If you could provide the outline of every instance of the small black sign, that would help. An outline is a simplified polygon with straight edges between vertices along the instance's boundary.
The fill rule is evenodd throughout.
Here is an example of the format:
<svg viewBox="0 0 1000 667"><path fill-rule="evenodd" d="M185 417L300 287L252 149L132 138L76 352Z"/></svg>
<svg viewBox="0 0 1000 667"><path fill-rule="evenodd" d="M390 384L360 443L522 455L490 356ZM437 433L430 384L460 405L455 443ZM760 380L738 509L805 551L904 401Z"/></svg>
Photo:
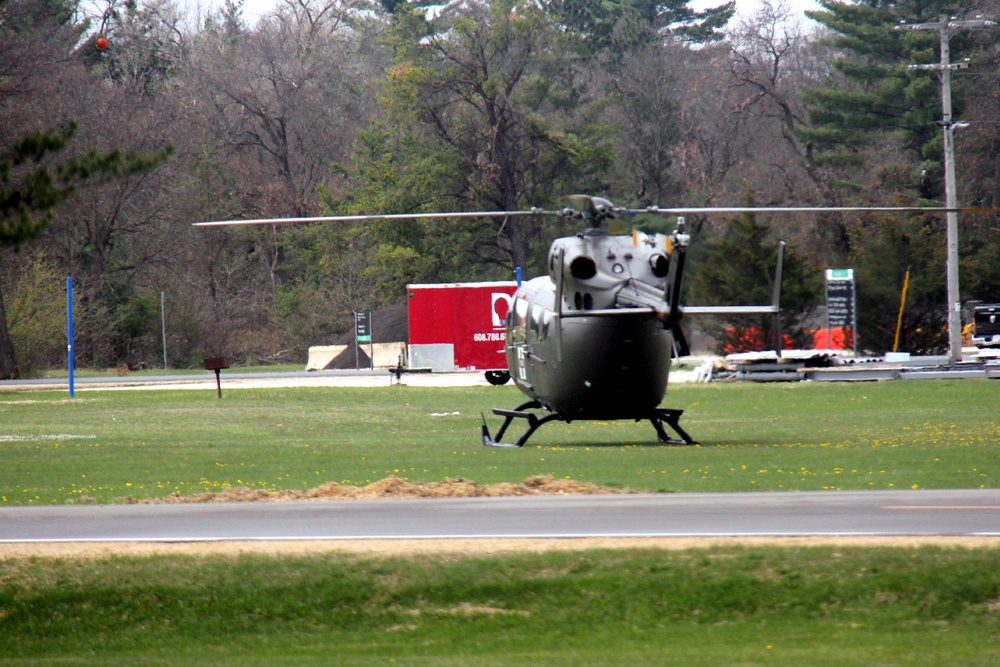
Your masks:
<svg viewBox="0 0 1000 667"><path fill-rule="evenodd" d="M372 343L371 311L364 312L356 312L356 329L357 341L360 343Z"/></svg>
<svg viewBox="0 0 1000 667"><path fill-rule="evenodd" d="M826 291L828 320L830 327L854 327L854 286L852 281L844 281L838 280L828 282Z"/></svg>

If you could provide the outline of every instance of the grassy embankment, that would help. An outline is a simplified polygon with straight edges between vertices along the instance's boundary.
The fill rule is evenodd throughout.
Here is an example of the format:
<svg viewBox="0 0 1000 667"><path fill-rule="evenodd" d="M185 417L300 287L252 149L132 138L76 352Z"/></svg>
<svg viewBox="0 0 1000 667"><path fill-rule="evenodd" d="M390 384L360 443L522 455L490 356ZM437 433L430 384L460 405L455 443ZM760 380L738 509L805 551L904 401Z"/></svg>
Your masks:
<svg viewBox="0 0 1000 667"><path fill-rule="evenodd" d="M41 559L0 562L0 662L9 665L331 665L836 665L996 665L1000 659L1000 601L998 550L816 548L725 548L671 552L650 550L562 553L501 557L433 557L366 560L340 554L288 559L167 557L55 561Z"/></svg>

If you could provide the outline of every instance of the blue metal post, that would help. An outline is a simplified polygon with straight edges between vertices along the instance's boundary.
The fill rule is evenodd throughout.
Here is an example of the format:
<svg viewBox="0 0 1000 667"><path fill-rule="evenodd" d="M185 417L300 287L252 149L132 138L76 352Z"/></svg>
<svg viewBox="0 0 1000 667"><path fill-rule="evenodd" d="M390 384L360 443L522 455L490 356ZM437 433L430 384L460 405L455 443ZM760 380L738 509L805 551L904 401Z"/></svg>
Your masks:
<svg viewBox="0 0 1000 667"><path fill-rule="evenodd" d="M522 269L519 265L517 268L516 266L516 278L517 286L520 287L522 283Z"/></svg>
<svg viewBox="0 0 1000 667"><path fill-rule="evenodd" d="M74 382L74 342L73 319L73 307L72 278L68 276L66 280L67 290L67 322L68 350L68 367L69 389L69 395L72 399L75 395Z"/></svg>

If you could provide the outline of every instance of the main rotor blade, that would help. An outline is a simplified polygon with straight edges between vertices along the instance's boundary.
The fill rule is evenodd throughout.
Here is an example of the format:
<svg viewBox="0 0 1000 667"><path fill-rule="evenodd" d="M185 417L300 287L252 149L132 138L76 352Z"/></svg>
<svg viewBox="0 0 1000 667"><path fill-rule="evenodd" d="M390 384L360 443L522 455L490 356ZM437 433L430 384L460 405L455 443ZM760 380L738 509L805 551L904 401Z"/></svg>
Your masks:
<svg viewBox="0 0 1000 667"><path fill-rule="evenodd" d="M263 225L272 224L297 224L321 222L355 222L389 220L406 220L460 218L504 217L519 217L539 215L558 215L558 211L532 209L530 210L471 212L390 214L369 214L291 218L270 218L199 222L193 225L207 227L216 226Z"/></svg>
<svg viewBox="0 0 1000 667"><path fill-rule="evenodd" d="M709 215L743 213L840 213L863 212L910 212L943 213L951 212L964 213L995 213L1000 212L1000 208L982 207L958 207L954 208L942 207L896 206L859 206L837 207L826 206L808 207L733 207L665 208L654 207L638 209L625 209L627 214L693 215L702 214Z"/></svg>
<svg viewBox="0 0 1000 667"><path fill-rule="evenodd" d="M632 215L646 214L665 215L717 215L751 213L850 213L867 212L978 213L999 213L1000 208L984 207L967 207L873 206L859 206L837 207L828 206L800 207L664 207L653 206L639 209L615 209L619 214ZM528 210L433 213L367 214L331 216L247 219L203 222L194 223L194 226L241 226L279 224L296 224L326 222L356 222L390 220L427 220L432 219L522 217L544 215L571 217L567 210L548 210L533 208Z"/></svg>

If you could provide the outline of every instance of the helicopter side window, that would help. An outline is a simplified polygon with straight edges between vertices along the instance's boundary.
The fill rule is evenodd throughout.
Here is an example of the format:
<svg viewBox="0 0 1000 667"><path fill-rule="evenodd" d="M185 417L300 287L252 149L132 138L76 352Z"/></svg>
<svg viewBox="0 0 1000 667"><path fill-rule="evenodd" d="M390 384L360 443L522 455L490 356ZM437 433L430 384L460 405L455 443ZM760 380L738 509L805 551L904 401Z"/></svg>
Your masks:
<svg viewBox="0 0 1000 667"><path fill-rule="evenodd" d="M528 325L528 332L527 340L530 344L538 341L540 337L541 322L542 316L542 309L540 305L536 304L532 306L530 313L530 319Z"/></svg>
<svg viewBox="0 0 1000 667"><path fill-rule="evenodd" d="M513 308L515 314L514 341L515 344L522 344L526 341L527 331L528 307L528 302L523 299L516 299Z"/></svg>

